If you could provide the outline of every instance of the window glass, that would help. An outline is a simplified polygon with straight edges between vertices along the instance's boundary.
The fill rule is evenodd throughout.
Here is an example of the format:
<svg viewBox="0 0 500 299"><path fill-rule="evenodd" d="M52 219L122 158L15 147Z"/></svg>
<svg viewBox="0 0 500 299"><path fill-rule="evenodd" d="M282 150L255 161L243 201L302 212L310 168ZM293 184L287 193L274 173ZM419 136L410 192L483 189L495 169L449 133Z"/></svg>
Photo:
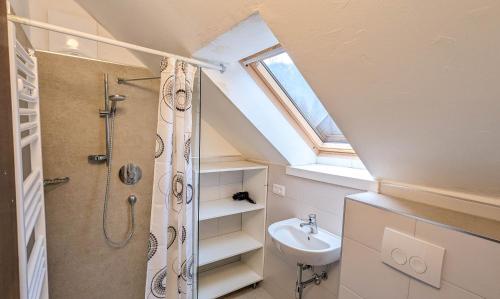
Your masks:
<svg viewBox="0 0 500 299"><path fill-rule="evenodd" d="M345 138L336 125L333 120L309 85L304 78L287 53L283 53L264 59L261 62L287 95L290 100L323 142L328 143L334 142L347 143Z"/></svg>

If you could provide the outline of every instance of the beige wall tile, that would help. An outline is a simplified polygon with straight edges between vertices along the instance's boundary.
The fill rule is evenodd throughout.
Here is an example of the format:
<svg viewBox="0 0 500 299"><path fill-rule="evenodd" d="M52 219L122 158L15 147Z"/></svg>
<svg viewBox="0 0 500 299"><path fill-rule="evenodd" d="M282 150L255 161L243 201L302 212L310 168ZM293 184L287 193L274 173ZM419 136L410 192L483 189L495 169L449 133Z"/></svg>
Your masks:
<svg viewBox="0 0 500 299"><path fill-rule="evenodd" d="M412 279L410 283L409 299L423 299L421 298L430 299L481 299L481 297L455 286L443 281L440 289L435 288L419 281Z"/></svg>
<svg viewBox="0 0 500 299"><path fill-rule="evenodd" d="M384 230L385 227L389 227L410 235L414 235L415 225L415 220L410 218L376 208L351 200L346 200L347 205L345 213L344 236L357 241L375 250L380 251Z"/></svg>
<svg viewBox="0 0 500 299"><path fill-rule="evenodd" d="M416 227L416 237L446 248L443 270L443 279L455 285L486 298L500 298L500 244L473 236L434 225L418 221Z"/></svg>
<svg viewBox="0 0 500 299"><path fill-rule="evenodd" d="M343 245L341 271L341 283L361 296L366 299L406 299L408 295L409 279L407 276L382 263L379 252L372 249L346 237L343 237Z"/></svg>

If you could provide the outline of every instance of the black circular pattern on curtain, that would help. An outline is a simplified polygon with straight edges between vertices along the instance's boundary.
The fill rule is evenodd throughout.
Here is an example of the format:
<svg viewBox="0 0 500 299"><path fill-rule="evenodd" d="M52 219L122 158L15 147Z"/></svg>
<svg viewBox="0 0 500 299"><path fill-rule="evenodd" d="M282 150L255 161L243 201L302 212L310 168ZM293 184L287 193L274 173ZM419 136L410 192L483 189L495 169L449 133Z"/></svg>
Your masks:
<svg viewBox="0 0 500 299"><path fill-rule="evenodd" d="M166 266L163 268L155 274L151 282L151 293L157 298L165 298L166 296L167 275L167 268Z"/></svg>
<svg viewBox="0 0 500 299"><path fill-rule="evenodd" d="M177 200L177 204L182 204L183 199L182 198L184 190L184 175L183 173L178 171L174 176L173 178L172 185L172 192L174 196L175 196Z"/></svg>
<svg viewBox="0 0 500 299"><path fill-rule="evenodd" d="M186 204L190 204L192 202L193 196L193 188L191 184L188 184L186 190Z"/></svg>
<svg viewBox="0 0 500 299"><path fill-rule="evenodd" d="M184 143L184 156L186 163L189 163L191 147L191 138L188 138Z"/></svg>
<svg viewBox="0 0 500 299"><path fill-rule="evenodd" d="M169 249L174 242L177 236L177 232L175 228L172 226L168 226L167 235L168 235L167 244L167 249Z"/></svg>
<svg viewBox="0 0 500 299"><path fill-rule="evenodd" d="M175 92L176 96L175 97L175 103L176 103L175 107L177 111L183 112L191 108L192 102L192 91L189 90L188 86L187 89L180 89Z"/></svg>
<svg viewBox="0 0 500 299"><path fill-rule="evenodd" d="M182 263L181 268L181 275L183 280L186 281L191 282L193 278L194 274L194 270L193 266L194 264L194 260L192 256L186 261L186 260Z"/></svg>
<svg viewBox="0 0 500 299"><path fill-rule="evenodd" d="M167 68L168 64L168 59L165 57L163 57L160 64L160 72L164 71Z"/></svg>
<svg viewBox="0 0 500 299"><path fill-rule="evenodd" d="M165 104L171 109L173 109L174 103L174 89L175 77L172 75L167 78L162 87L162 99Z"/></svg>
<svg viewBox="0 0 500 299"><path fill-rule="evenodd" d="M152 233L150 232L149 236L147 254L147 260L149 261L155 254L157 250L158 246L158 242L156 236Z"/></svg>
<svg viewBox="0 0 500 299"><path fill-rule="evenodd" d="M182 229L181 238L181 242L183 245L186 239L187 234L186 232L186 228L183 224Z"/></svg>
<svg viewBox="0 0 500 299"><path fill-rule="evenodd" d="M163 153L165 148L163 140L159 134L156 134L156 143L155 158L159 158Z"/></svg>
<svg viewBox="0 0 500 299"><path fill-rule="evenodd" d="M194 260L192 256L187 260L184 260L184 261L181 266L180 272L178 275L177 279L178 293L181 294L185 294L186 292L186 284L188 285L192 285L192 283L194 275Z"/></svg>

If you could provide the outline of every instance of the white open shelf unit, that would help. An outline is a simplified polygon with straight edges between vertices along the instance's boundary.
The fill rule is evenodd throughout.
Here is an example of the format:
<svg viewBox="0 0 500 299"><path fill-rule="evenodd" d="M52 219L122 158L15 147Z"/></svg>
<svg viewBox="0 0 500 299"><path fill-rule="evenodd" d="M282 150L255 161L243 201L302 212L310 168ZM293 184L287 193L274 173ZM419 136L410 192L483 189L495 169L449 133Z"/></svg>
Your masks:
<svg viewBox="0 0 500 299"><path fill-rule="evenodd" d="M235 201L231 198L219 198L211 200L203 200L200 203L199 220L202 227L207 221L213 221L222 217L233 215L241 215L241 230L228 233L222 233L199 241L199 255L198 264L199 268L198 299L210 299L219 297L263 280L264 258L265 228L267 189L267 180L268 170L267 166L247 161L226 161L222 162L201 163L200 171L201 175L200 180L204 180L204 174L211 175L228 172L242 172L241 191L247 191L256 204L245 201Z"/></svg>
<svg viewBox="0 0 500 299"><path fill-rule="evenodd" d="M265 209L265 205L260 203L254 204L250 203L246 201L236 201L231 198L222 198L224 199L212 200L200 203L200 208L199 219L200 221L232 215L242 213L263 209Z"/></svg>
<svg viewBox="0 0 500 299"><path fill-rule="evenodd" d="M267 166L265 165L255 163L248 161L226 161L222 162L201 163L200 168L200 173L208 173L221 172L234 171L255 170L259 169L262 170L267 170Z"/></svg>
<svg viewBox="0 0 500 299"><path fill-rule="evenodd" d="M257 274L256 272L243 262L236 262L201 273L199 277L199 281L198 298L202 299L209 298L217 298L247 286L251 284L259 282L263 279L262 275Z"/></svg>

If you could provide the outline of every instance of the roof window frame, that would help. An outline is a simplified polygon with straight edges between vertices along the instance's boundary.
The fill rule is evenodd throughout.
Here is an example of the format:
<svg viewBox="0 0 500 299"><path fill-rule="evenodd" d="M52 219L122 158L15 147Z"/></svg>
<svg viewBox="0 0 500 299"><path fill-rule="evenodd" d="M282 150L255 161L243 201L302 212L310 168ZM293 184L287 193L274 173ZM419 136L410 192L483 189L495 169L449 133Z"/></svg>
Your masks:
<svg viewBox="0 0 500 299"><path fill-rule="evenodd" d="M346 154L355 155L354 151L349 143L323 142L321 139L298 109L286 91L269 71L262 61L266 59L280 54L286 52L280 44L264 50L246 58L241 60L240 62L254 72L261 81L277 99L291 118L298 126L310 142L312 145L313 149L318 155L331 154Z"/></svg>

